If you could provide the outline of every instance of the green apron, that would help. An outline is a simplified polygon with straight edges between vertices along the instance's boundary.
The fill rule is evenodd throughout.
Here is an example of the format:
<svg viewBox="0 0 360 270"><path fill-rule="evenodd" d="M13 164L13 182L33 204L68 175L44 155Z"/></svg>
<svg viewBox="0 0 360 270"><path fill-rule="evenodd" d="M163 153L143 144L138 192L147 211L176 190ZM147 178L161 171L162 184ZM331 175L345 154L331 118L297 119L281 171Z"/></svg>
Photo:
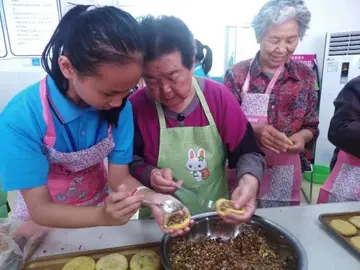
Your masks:
<svg viewBox="0 0 360 270"><path fill-rule="evenodd" d="M165 116L161 105L156 102L156 107L158 115L160 127L160 135L159 152L157 168L170 168L173 172L174 178L184 182L183 187L196 192L204 199L214 201L221 198L228 198L228 189L226 176L224 167L226 158L224 145L217 129L216 125L197 80L193 77L193 85L201 105L210 125L202 127L186 127L166 128ZM181 190L177 190L175 194L185 205L189 210L192 215L203 213L209 211L200 205L200 201L198 197L189 195ZM151 212L147 209L140 209L139 218L147 218L151 217Z"/></svg>

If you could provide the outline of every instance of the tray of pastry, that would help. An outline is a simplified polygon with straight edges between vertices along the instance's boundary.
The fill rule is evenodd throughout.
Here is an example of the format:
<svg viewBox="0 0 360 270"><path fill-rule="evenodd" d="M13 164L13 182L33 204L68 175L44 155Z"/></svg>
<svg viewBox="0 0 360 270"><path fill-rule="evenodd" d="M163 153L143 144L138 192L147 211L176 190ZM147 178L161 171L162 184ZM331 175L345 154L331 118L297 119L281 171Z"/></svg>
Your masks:
<svg viewBox="0 0 360 270"><path fill-rule="evenodd" d="M320 214L319 219L335 237L341 240L347 246L356 253L360 256L360 211L356 212L334 213Z"/></svg>
<svg viewBox="0 0 360 270"><path fill-rule="evenodd" d="M31 260L25 263L24 270L65 270L70 269L93 270L104 269L138 270L143 269L144 265L153 265L153 268L145 268L147 269L162 270L159 253L160 249L160 243L152 243L148 244L145 244L112 248L89 251L79 252L49 256ZM117 265L117 268L113 266ZM77 265L80 268L76 268Z"/></svg>

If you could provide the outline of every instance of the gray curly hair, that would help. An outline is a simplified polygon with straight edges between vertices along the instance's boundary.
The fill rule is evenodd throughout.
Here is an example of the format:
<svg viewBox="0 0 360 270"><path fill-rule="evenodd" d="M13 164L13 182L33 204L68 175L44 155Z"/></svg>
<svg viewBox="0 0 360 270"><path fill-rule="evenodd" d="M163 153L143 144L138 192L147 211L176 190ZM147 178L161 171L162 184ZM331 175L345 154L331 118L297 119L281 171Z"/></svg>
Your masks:
<svg viewBox="0 0 360 270"><path fill-rule="evenodd" d="M311 18L311 13L306 6L303 0L271 0L265 4L254 18L252 22L252 27L254 28L257 41L259 43L261 39L265 34L268 28L272 24L281 24L285 22L290 19L294 19L298 22L299 26L299 36L301 40L304 36L306 31L309 27L309 25Z"/></svg>

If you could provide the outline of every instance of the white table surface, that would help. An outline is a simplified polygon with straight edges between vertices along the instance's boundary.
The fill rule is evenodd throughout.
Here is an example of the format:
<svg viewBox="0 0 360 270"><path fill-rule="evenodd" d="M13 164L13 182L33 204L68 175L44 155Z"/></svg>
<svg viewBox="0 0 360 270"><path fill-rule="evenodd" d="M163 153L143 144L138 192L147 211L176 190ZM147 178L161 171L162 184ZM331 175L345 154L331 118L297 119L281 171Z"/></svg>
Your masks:
<svg viewBox="0 0 360 270"><path fill-rule="evenodd" d="M284 227L296 237L302 244L305 249L307 254L309 270L351 270L360 269L360 259L348 250L336 239L329 234L318 220L319 215L325 213L360 211L360 202L317 205L293 207L262 209L257 210L256 214L264 217ZM119 227L103 227L80 229L55 229L51 231L48 237L35 254L34 258L51 255L115 247L138 244L158 242L161 240L162 234L154 220L132 220L126 225Z"/></svg>

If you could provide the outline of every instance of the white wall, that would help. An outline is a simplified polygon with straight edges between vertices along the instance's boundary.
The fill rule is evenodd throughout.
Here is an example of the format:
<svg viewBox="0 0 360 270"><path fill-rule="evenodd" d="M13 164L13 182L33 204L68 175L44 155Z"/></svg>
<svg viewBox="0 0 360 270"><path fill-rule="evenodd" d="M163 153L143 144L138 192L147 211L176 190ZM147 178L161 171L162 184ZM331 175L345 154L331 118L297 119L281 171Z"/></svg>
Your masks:
<svg viewBox="0 0 360 270"><path fill-rule="evenodd" d="M184 0L180 2L176 0L152 0L149 5L150 0L97 0L96 3L112 4L116 3L136 16L152 13L156 15L167 14L178 16L185 21L193 32L195 37L211 47L214 52L214 63L211 75L216 76L222 76L224 67L225 31L225 26L239 26L237 46L237 60L245 59L254 55L258 49L253 32L251 28L241 28L239 27L248 24L256 12L266 0L254 0L250 1L240 0L231 0L211 1L200 0L196 1ZM298 47L297 53L317 53L321 66L324 52L325 33L329 31L339 31L360 30L360 18L358 14L360 9L360 0L306 0L307 4L312 13L311 27L302 43ZM44 75L40 67L33 67L29 58L18 59L0 60L0 111L13 95L28 84L36 81ZM94 0L79 0L73 2L90 3ZM61 0L63 4L68 1Z"/></svg>

